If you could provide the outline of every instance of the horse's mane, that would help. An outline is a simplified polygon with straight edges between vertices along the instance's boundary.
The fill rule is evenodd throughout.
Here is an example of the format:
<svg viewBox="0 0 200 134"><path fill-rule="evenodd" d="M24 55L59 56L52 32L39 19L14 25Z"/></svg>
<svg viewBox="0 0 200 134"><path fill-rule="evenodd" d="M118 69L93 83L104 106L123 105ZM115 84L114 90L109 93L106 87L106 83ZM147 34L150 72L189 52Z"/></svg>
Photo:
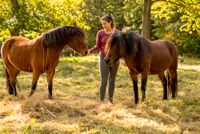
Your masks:
<svg viewBox="0 0 200 134"><path fill-rule="evenodd" d="M114 45L121 45L123 48L125 45L125 41L123 37L123 33L121 32L114 32L108 39L106 43L106 45L105 50L108 51L108 49L112 47Z"/></svg>
<svg viewBox="0 0 200 134"><path fill-rule="evenodd" d="M120 45L121 45L121 47L126 48L123 50L125 50L124 54L129 57L135 58L137 55L137 58L141 59L143 58L145 53L147 49L148 44L150 43L149 40L148 40L144 37L134 32L120 32L116 33L112 34L112 35L108 40L108 42L106 48L107 49L113 45L117 44ZM118 47L119 50L121 48L119 47ZM139 55L136 54L140 53L139 54Z"/></svg>
<svg viewBox="0 0 200 134"><path fill-rule="evenodd" d="M148 47L149 42L150 44L149 40L142 36L134 32L126 32L124 37L126 42L126 49L125 49L127 56L129 56L133 57L137 56L137 58L142 59L143 59Z"/></svg>
<svg viewBox="0 0 200 134"><path fill-rule="evenodd" d="M58 27L47 32L42 35L43 43L48 47L57 47L61 46L66 45L71 38L75 35L81 38L85 38L85 34L83 30L82 29L78 27L68 26L60 26L62 27Z"/></svg>

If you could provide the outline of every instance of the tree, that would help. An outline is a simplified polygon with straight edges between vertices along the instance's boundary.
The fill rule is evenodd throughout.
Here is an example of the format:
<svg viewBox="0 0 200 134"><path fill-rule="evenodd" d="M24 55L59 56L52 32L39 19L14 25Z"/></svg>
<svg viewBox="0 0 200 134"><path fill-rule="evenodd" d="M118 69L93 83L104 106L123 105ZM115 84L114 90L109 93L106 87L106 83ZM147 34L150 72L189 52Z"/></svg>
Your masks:
<svg viewBox="0 0 200 134"><path fill-rule="evenodd" d="M14 19L16 19L17 22L19 22L19 7L20 9L19 5L18 0L10 0L11 6L12 15ZM11 36L15 36L13 35L18 36L19 35L19 31L20 29L18 25L20 23L16 23L15 27L12 28L14 29L10 29Z"/></svg>
<svg viewBox="0 0 200 134"><path fill-rule="evenodd" d="M94 46L95 44L95 37L98 30L102 29L102 27L99 21L100 17L107 14L113 15L112 16L115 22L117 28L121 30L125 25L124 16L124 8L123 10L124 4L123 0L114 1L112 0L85 0L85 5L86 3L85 10L86 10L84 14L85 22L86 20L87 24L92 28L88 31L88 41L89 47Z"/></svg>
<svg viewBox="0 0 200 134"><path fill-rule="evenodd" d="M159 19L164 19L167 21L176 14L178 13L181 14L180 18L180 26L179 30L182 31L186 32L189 34L197 34L200 38L200 4L199 0L158 0L157 2L156 0L152 6L152 10L153 10L152 14Z"/></svg>
<svg viewBox="0 0 200 134"><path fill-rule="evenodd" d="M0 32L1 38L0 36L0 41L3 41L6 37L16 35L21 35L30 38L34 38L44 32L55 27L63 25L73 25L76 21L76 24L80 27L86 29L87 29L91 28L87 25L85 20L83 16L84 12L84 7L85 5L83 0L58 0L60 1L54 0L28 0L30 1L24 0L9 0L11 1L0 0L0 12L2 13L0 17L0 26L1 30Z"/></svg>
<svg viewBox="0 0 200 134"><path fill-rule="evenodd" d="M124 14L124 19L125 23L123 29L128 30L134 31L138 33L141 33L142 25L142 10L143 2L139 0L125 0L124 3L124 8L123 6Z"/></svg>
<svg viewBox="0 0 200 134"><path fill-rule="evenodd" d="M158 0L160 1L155 1L152 5L152 14L154 22L153 26L154 26L153 30L154 34L155 35L159 38L166 38L171 40L175 42L177 45L179 49L179 53L182 54L187 54L185 53L195 56L193 55L200 57L200 27L200 2L197 0Z"/></svg>
<svg viewBox="0 0 200 134"><path fill-rule="evenodd" d="M142 23L142 35L149 39L150 39L151 25L151 3L152 5L151 0L144 0L143 12Z"/></svg>

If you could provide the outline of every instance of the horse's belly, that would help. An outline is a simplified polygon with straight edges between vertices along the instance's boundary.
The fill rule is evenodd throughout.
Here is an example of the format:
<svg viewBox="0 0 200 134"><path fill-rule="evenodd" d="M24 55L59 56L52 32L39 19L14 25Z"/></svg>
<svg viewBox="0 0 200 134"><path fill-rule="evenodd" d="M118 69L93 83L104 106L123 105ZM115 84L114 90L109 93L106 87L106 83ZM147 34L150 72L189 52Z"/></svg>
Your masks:
<svg viewBox="0 0 200 134"><path fill-rule="evenodd" d="M19 64L15 62L12 62L11 60L11 64L17 69L21 71L30 72L32 72L32 67L29 65L23 64Z"/></svg>
<svg viewBox="0 0 200 134"><path fill-rule="evenodd" d="M158 74L168 69L166 68L169 68L169 65L160 65L162 66L156 65L158 66L151 66L150 71L151 74Z"/></svg>
<svg viewBox="0 0 200 134"><path fill-rule="evenodd" d="M166 53L166 55L158 57L157 55L157 58L153 58L153 60L151 62L150 68L150 72L153 74L158 74L168 69L172 63L172 59L171 59L170 55L167 55Z"/></svg>
<svg viewBox="0 0 200 134"><path fill-rule="evenodd" d="M159 70L150 70L150 74L158 74L164 71Z"/></svg>

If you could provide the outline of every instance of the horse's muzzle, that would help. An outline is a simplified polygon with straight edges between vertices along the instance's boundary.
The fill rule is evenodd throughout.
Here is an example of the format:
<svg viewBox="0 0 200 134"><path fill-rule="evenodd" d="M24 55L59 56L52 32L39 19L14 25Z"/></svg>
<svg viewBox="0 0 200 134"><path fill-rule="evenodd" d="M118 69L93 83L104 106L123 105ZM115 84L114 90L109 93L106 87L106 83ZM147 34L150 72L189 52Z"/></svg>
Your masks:
<svg viewBox="0 0 200 134"><path fill-rule="evenodd" d="M110 63L110 59L104 58L105 63L108 64Z"/></svg>
<svg viewBox="0 0 200 134"><path fill-rule="evenodd" d="M84 54L87 55L88 53L88 51L85 51Z"/></svg>
<svg viewBox="0 0 200 134"><path fill-rule="evenodd" d="M87 50L81 53L83 54L81 55L86 56L88 54L88 50Z"/></svg>

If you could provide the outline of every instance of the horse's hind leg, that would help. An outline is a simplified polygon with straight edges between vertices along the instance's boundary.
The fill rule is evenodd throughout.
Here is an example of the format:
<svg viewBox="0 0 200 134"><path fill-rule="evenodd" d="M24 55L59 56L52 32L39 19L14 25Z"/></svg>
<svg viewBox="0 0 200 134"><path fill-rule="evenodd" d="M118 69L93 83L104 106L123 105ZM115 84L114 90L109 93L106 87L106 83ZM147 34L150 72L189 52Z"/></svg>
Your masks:
<svg viewBox="0 0 200 134"><path fill-rule="evenodd" d="M13 71L13 77L11 77L10 82L13 89L13 92L14 96L17 96L17 92L16 88L17 78L16 79L17 75L21 72L20 71L14 68Z"/></svg>
<svg viewBox="0 0 200 134"><path fill-rule="evenodd" d="M170 78L169 79L170 85L169 85L171 89L172 94L172 98L176 98L177 94L177 71L175 70L169 69L169 76Z"/></svg>
<svg viewBox="0 0 200 134"><path fill-rule="evenodd" d="M6 71L6 83L8 90L9 94L14 94L12 95L17 96L16 85L17 78L16 80L16 78L20 71L15 68L10 64L7 64L6 67L7 67L5 71Z"/></svg>
<svg viewBox="0 0 200 134"><path fill-rule="evenodd" d="M32 84L31 91L28 96L29 97L33 95L35 90L36 90L37 84L40 74L39 72L34 72L33 70L33 75Z"/></svg>
<svg viewBox="0 0 200 134"><path fill-rule="evenodd" d="M162 73L158 74L158 76L162 83L163 87L163 100L166 100L167 98L167 80L163 71Z"/></svg>
<svg viewBox="0 0 200 134"><path fill-rule="evenodd" d="M142 86L141 84L142 96L142 101L144 101L146 97L146 93L145 95L146 90L146 86L148 74L147 72L143 72L142 75L142 82L141 80L142 84L141 82Z"/></svg>
<svg viewBox="0 0 200 134"><path fill-rule="evenodd" d="M52 93L52 89L53 85L52 83L55 72L55 69L54 69L49 72L47 72L47 76L48 86L48 97L49 99L53 99Z"/></svg>

